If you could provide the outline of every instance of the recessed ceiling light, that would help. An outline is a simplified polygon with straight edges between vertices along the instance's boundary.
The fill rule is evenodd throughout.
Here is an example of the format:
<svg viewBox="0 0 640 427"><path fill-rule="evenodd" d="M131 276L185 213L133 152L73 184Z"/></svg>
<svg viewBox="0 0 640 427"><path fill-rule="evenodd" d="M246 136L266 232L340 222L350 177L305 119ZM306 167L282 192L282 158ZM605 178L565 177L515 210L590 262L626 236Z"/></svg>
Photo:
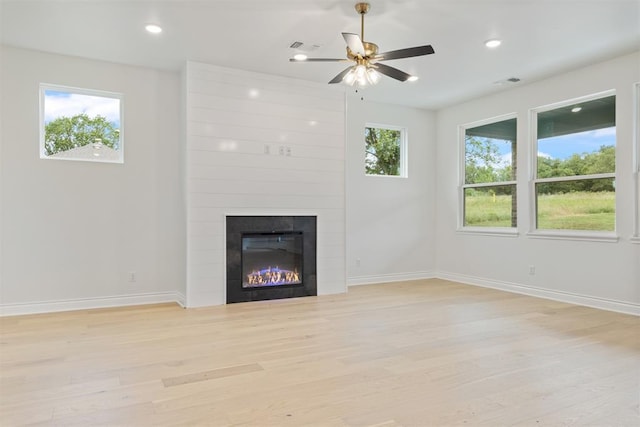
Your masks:
<svg viewBox="0 0 640 427"><path fill-rule="evenodd" d="M295 54L293 58L298 61L305 61L307 59L307 55L306 55L302 53Z"/></svg>
<svg viewBox="0 0 640 427"><path fill-rule="evenodd" d="M154 34L158 34L162 32L162 28L159 26L155 24L149 24L145 26L145 30L150 33Z"/></svg>
<svg viewBox="0 0 640 427"><path fill-rule="evenodd" d="M419 77L414 75L415 76L410 76L407 80L407 81L412 82L418 81Z"/></svg>
<svg viewBox="0 0 640 427"><path fill-rule="evenodd" d="M577 106L573 108L572 107L571 112L576 113L582 110L582 107L578 106Z"/></svg>
<svg viewBox="0 0 640 427"><path fill-rule="evenodd" d="M501 45L502 41L498 39L492 39L485 41L485 46L489 48L495 48Z"/></svg>

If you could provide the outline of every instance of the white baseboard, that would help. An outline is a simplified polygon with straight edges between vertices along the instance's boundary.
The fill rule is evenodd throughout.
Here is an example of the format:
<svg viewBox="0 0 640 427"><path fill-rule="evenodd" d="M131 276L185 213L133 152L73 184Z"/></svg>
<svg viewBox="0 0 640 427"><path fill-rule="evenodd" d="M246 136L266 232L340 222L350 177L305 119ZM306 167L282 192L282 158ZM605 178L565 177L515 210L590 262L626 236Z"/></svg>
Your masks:
<svg viewBox="0 0 640 427"><path fill-rule="evenodd" d="M532 287L524 285L447 272L440 272L426 271L420 272L353 277L347 279L347 285L352 286L372 284L437 278L477 286L489 288L547 299L605 310L640 316L640 304L631 303L564 292ZM93 298L51 301L19 304L0 304L0 316L8 316L103 308L164 303L174 302L186 308L186 296L180 292L165 292Z"/></svg>
<svg viewBox="0 0 640 427"><path fill-rule="evenodd" d="M539 288L507 282L493 280L447 272L438 272L435 276L438 278L471 285L489 288L547 299L605 310L640 316L640 304L636 304L625 302L601 298L577 294Z"/></svg>
<svg viewBox="0 0 640 427"><path fill-rule="evenodd" d="M15 304L0 304L0 316L9 316L79 310L115 307L137 305L143 305L173 302L185 307L186 298L182 293L175 291L171 292L164 292L140 294L93 298L37 302L33 303Z"/></svg>
<svg viewBox="0 0 640 427"><path fill-rule="evenodd" d="M430 271L425 271L423 272L400 273L392 274L387 274L372 276L363 276L347 278L347 286L352 286L374 284L379 283L394 282L414 280L427 279L436 278L434 272Z"/></svg>

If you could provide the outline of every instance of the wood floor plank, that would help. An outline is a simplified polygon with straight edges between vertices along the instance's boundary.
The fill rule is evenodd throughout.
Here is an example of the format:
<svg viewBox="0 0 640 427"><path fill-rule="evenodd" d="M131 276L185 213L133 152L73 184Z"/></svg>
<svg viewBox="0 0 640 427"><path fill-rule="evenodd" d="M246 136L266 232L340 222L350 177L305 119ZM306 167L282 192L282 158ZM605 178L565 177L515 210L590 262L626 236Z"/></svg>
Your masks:
<svg viewBox="0 0 640 427"><path fill-rule="evenodd" d="M171 387L190 383L210 380L253 372L264 370L259 364L254 363L252 364L240 365L193 373L176 377L165 378L161 379L165 387Z"/></svg>
<svg viewBox="0 0 640 427"><path fill-rule="evenodd" d="M0 318L0 425L106 425L165 426L200 425L223 426L369 426L538 425L640 426L640 318L632 316L434 279L353 287L347 294L237 304L186 310L172 304L116 308Z"/></svg>

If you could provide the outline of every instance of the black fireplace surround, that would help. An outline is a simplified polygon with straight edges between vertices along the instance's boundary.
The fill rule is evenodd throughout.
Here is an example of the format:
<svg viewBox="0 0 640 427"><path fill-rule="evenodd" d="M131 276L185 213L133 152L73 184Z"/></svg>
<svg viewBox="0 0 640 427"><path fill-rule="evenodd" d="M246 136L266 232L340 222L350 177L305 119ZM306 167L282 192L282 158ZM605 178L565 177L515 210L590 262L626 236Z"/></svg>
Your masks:
<svg viewBox="0 0 640 427"><path fill-rule="evenodd" d="M316 229L317 225L316 216L226 216L226 261L227 303L233 303L310 296L317 296L316 235ZM279 236L302 235L302 259L301 266L297 266L296 273L300 273L300 280L295 280L294 284L254 286L247 286L247 280L243 271L243 235L245 239L245 246L248 237L264 236L266 242L272 235L275 240ZM266 265L263 267L275 269L284 266Z"/></svg>

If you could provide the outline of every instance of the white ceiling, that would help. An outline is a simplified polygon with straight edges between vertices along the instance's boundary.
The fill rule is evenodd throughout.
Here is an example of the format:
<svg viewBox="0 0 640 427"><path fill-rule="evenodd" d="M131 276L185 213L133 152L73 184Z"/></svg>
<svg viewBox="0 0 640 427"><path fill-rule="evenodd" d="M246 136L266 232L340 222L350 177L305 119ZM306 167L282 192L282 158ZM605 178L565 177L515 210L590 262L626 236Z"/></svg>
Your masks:
<svg viewBox="0 0 640 427"><path fill-rule="evenodd" d="M290 63L287 59L297 52L288 46L295 41L321 46L309 56L320 57L341 57L346 54L341 32L360 33L360 21L352 0L158 0L154 1L138 0L0 0L2 43L6 45L148 67L177 70L188 60L326 83L345 67L345 63ZM401 83L386 77L380 84L363 92L368 100L428 108L438 108L510 87L494 83L515 76L524 84L564 71L640 49L640 0L371 0L371 11L365 16L365 39L378 44L381 52L431 43L437 53L428 56L390 61L386 64L420 76L419 82ZM157 23L165 29L160 35L147 34L143 28L146 23ZM493 51L485 47L484 40L500 37L504 44Z"/></svg>

